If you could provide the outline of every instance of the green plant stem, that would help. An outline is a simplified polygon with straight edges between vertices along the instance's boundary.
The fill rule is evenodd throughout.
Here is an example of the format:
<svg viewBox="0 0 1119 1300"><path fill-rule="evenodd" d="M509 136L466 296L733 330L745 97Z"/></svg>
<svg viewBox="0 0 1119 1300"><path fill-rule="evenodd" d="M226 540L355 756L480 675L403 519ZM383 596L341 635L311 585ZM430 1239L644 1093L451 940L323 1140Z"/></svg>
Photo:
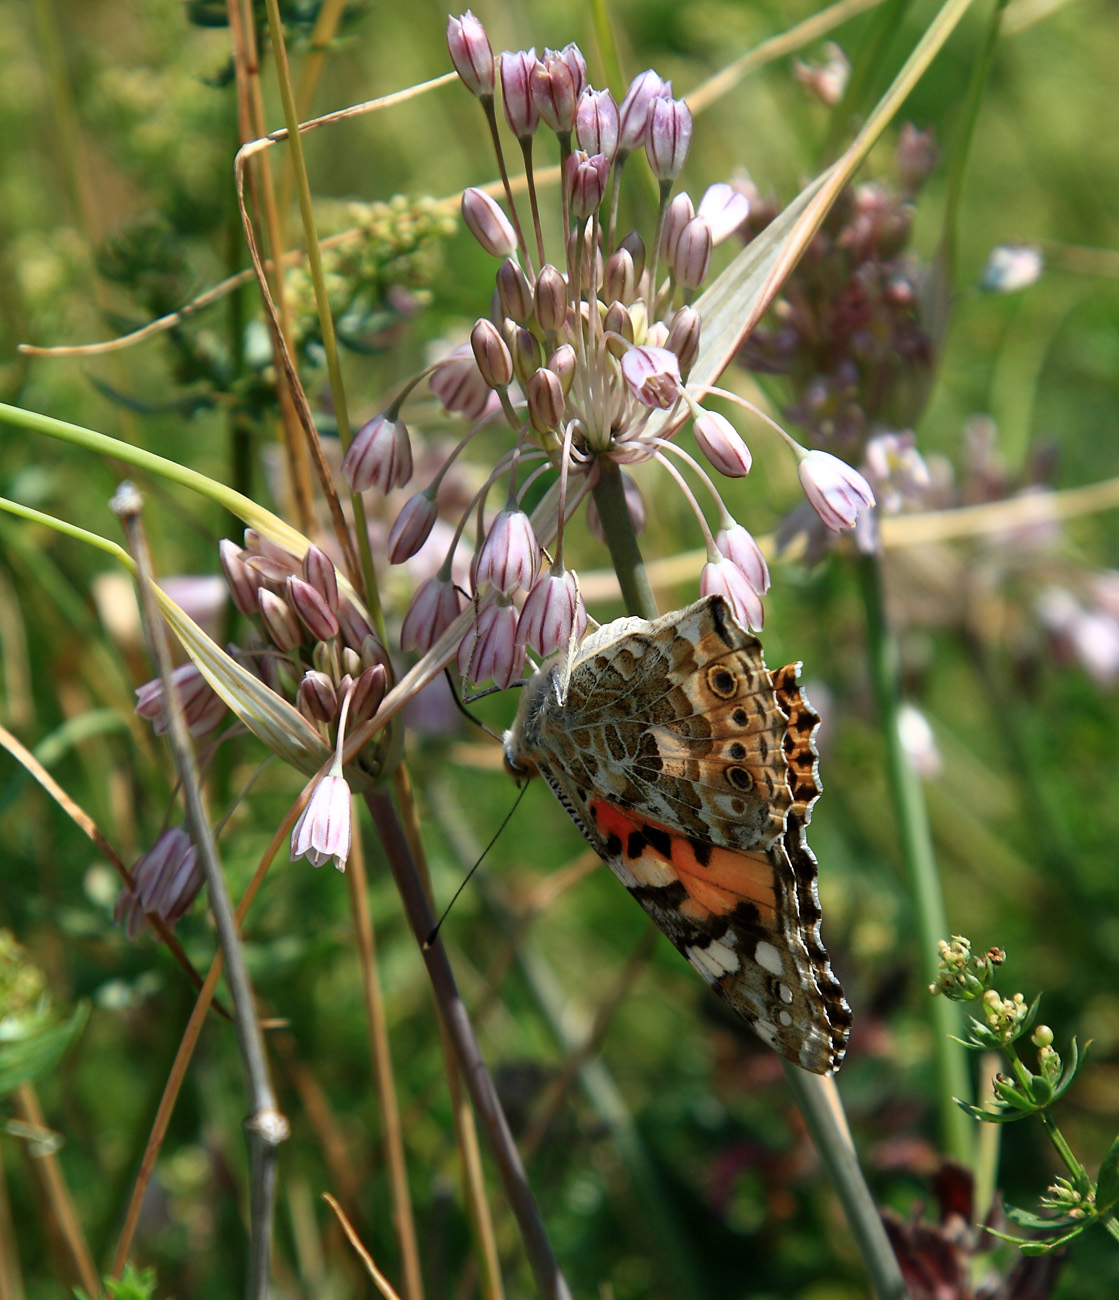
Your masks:
<svg viewBox="0 0 1119 1300"><path fill-rule="evenodd" d="M786 1077L842 1205L878 1300L905 1300L907 1292L876 1207L859 1166L834 1080L805 1072L789 1062L783 1061ZM602 457L594 496L628 613L647 619L657 618L657 610L625 500L620 470L617 465Z"/></svg>
<svg viewBox="0 0 1119 1300"><path fill-rule="evenodd" d="M935 860L924 794L918 777L905 753L900 730L901 685L898 646L886 618L881 571L877 555L861 556L858 566L866 616L870 668L884 743L884 756L897 826L899 848L909 876L916 916L922 972L929 985L936 981L938 941L949 937L948 923ZM972 1089L963 1046L954 1037L960 1033L959 1012L947 998L931 998L941 1142L946 1153L970 1168L973 1152L972 1131L966 1115L955 1105L954 1098L970 1102Z"/></svg>
<svg viewBox="0 0 1119 1300"><path fill-rule="evenodd" d="M599 474L593 490L593 497L599 512L603 533L620 586L626 612L650 619L657 617L656 604L627 508L621 469L612 461L602 457L599 463Z"/></svg>

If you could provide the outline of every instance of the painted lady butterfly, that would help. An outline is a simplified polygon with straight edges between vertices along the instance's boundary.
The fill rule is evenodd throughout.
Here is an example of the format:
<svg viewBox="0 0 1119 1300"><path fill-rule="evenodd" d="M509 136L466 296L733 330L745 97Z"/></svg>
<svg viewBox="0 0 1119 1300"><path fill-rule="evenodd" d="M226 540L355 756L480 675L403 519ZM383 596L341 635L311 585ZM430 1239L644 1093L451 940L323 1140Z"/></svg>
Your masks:
<svg viewBox="0 0 1119 1300"><path fill-rule="evenodd" d="M742 628L721 596L712 596L651 622L630 616L592 632L572 653L538 670L524 690L513 726L504 736L505 764L518 780L540 773L589 842L688 960L767 1044L805 1070L831 1075L843 1059L851 1015L821 941L816 862L804 834L820 789L813 735L819 722L797 685L798 665L767 671L758 640Z"/></svg>

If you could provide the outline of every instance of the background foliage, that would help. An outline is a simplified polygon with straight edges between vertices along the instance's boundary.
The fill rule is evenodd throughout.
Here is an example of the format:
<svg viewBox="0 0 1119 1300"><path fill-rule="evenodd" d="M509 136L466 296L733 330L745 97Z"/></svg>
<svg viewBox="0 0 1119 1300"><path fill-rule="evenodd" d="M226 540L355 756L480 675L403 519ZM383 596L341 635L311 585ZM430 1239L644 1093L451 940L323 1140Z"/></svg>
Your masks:
<svg viewBox="0 0 1119 1300"><path fill-rule="evenodd" d="M532 790L443 931L514 1122L527 1126L633 953L643 955L602 1035L588 1087L572 1087L529 1165L557 1251L579 1295L842 1298L863 1294L858 1262L771 1057L733 1023L598 866L546 789ZM238 131L223 6L34 0L0 23L0 397L140 443L274 502L274 398L252 284L172 332L107 358L27 359L15 345L90 342L146 322L247 265L231 182ZM1087 1069L1061 1109L1061 1123L1088 1164L1107 1148L1119 1109L1119 818L1115 674L1102 684L1047 634L1035 608L1041 591L1115 564L1118 519L1107 511L1072 519L1042 546L1004 532L898 551L887 562L909 693L927 716L944 762L926 786L952 929L1008 950L1006 985L1044 994L1043 1015L1059 1037L1095 1040ZM1008 485L1041 482L1057 491L1119 477L1115 416L1119 362L1119 138L1110 128L1119 37L1099 0L1045 6L1019 0L1007 7L961 203L952 318L918 440L966 481L979 417L989 418ZM829 948L855 1010L856 1032L840 1084L877 1197L906 1215L926 1196L936 1156L927 1013L908 893L897 864L852 572L834 557L812 568L778 562L766 613L769 664L799 659L827 726L821 742L825 791L813 824ZM193 998L179 970L146 940L132 944L110 923L116 880L85 839L14 763L0 768L0 921L30 953L62 1022L88 1000L89 1023L38 1089L93 1257L107 1269L132 1176ZM333 873L277 863L252 911L246 937L292 1139L282 1150L276 1275L282 1294L351 1295L367 1284L318 1197L326 1189L342 1199L374 1257L392 1276L395 1255L345 882ZM492 266L432 204L494 174L480 113L458 84L395 110L330 127L306 140L321 233L368 223L367 260L337 269L350 407L364 420L441 338L457 341L488 305ZM118 578L99 555L37 529L0 519L0 640L4 719L130 860L155 840L170 797L168 767L131 711L131 688L150 675ZM244 1248L242 1090L229 1026L211 1018L177 1109L137 1240L136 1262L156 1265L159 1295L237 1295ZM471 1294L450 1112L427 983L375 850L369 864L373 911L429 1295ZM747 168L760 189L786 200L819 165L834 116L803 91L785 58L753 74L700 117L686 179L692 193ZM510 803L497 752L433 701L407 742L439 899L446 899ZM812 12L809 5L629 0L608 14L627 77L652 63L684 95L727 61ZM371 98L446 71L443 10L371 0L349 10L307 115ZM2 493L106 533L115 467L5 431ZM26 1295L55 1295L70 1279L32 1175L29 1139L10 1125L0 1140L0 1255L15 1242ZM233 527L213 506L145 480L153 544L162 572L216 573L215 540ZM906 109L951 155L965 89L989 16L980 5L954 36ZM597 85L604 80L584 5L476 5L496 48L580 42ZM221 844L236 895L301 783L273 765L229 823ZM796 498L790 463L759 436L754 474L729 489L734 511L759 535L770 533ZM1001 1184L1009 1200L1031 1205L1055 1172L1040 1132L1023 1123L1004 1131ZM990 249L1013 239L1043 246L1047 273L1024 293L986 296L976 287ZM1079 1241L1056 1295L1110 1298L1119 1286L1115 1249L1101 1232ZM650 478L649 556L674 556L697 545L678 504ZM930 15L898 5L867 100L883 87ZM917 251L935 253L947 198L944 168L928 181L915 219ZM306 385L320 399L324 385L310 299L294 280ZM214 806L238 790L260 755L248 744L218 758ZM209 963L214 933L199 906L177 932L198 967ZM305 57L313 5L285 7L297 73ZM835 33L854 62L879 20L871 11ZM693 599L699 560L660 591L665 608ZM576 528L568 541L581 574L602 567L604 554ZM514 1237L497 1213L516 1295L525 1285ZM508 725L515 701L502 694L479 708L492 726ZM408 577L387 588L396 621L406 605ZM281 120L265 53L266 121ZM866 172L890 170L893 135ZM446 436L430 406L430 439Z"/></svg>

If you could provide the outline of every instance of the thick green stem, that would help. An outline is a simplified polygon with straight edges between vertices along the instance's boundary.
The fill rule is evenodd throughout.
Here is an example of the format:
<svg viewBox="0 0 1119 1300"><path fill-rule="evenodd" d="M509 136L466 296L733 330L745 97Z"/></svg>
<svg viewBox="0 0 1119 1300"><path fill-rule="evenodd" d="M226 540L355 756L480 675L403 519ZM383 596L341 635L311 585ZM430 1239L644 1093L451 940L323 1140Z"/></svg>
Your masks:
<svg viewBox="0 0 1119 1300"><path fill-rule="evenodd" d="M937 942L949 937L948 922L936 864L923 789L903 747L900 728L901 689L898 645L886 619L880 567L876 555L861 557L859 570L866 613L869 658L885 751L885 759L897 827L899 848L908 873L915 907L922 976L931 985L937 977ZM973 1148L971 1124L953 1099L971 1101L972 1089L963 1046L954 1039L960 1033L959 1012L946 997L929 999L933 1024L941 1140L946 1153L970 1168Z"/></svg>
<svg viewBox="0 0 1119 1300"><path fill-rule="evenodd" d="M622 472L616 463L603 457L599 463L599 475L593 490L593 497L599 513L603 533L620 586L624 605L628 613L648 619L657 618L657 608L626 504Z"/></svg>

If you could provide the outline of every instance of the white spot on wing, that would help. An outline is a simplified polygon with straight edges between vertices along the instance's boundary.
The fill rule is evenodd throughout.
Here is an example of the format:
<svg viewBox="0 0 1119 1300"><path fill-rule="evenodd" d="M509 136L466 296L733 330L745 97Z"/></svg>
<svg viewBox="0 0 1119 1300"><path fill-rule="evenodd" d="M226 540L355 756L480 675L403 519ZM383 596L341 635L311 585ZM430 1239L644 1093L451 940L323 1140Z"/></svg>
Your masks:
<svg viewBox="0 0 1119 1300"><path fill-rule="evenodd" d="M785 1003L790 1005L793 1001L793 994L790 988L786 984L781 983L778 990L780 998Z"/></svg>
<svg viewBox="0 0 1119 1300"><path fill-rule="evenodd" d="M685 949L685 955L711 984L721 977L739 969L739 959L733 949L723 942L713 942L705 946L690 946Z"/></svg>
<svg viewBox="0 0 1119 1300"><path fill-rule="evenodd" d="M787 1027L791 1026L793 1022L793 1018L790 1012L786 1010L782 1010L779 1016L779 1020L782 1026Z"/></svg>
<svg viewBox="0 0 1119 1300"><path fill-rule="evenodd" d="M779 950L771 943L761 939L756 945L755 958L759 965L775 976L780 976L784 974L784 964Z"/></svg>

